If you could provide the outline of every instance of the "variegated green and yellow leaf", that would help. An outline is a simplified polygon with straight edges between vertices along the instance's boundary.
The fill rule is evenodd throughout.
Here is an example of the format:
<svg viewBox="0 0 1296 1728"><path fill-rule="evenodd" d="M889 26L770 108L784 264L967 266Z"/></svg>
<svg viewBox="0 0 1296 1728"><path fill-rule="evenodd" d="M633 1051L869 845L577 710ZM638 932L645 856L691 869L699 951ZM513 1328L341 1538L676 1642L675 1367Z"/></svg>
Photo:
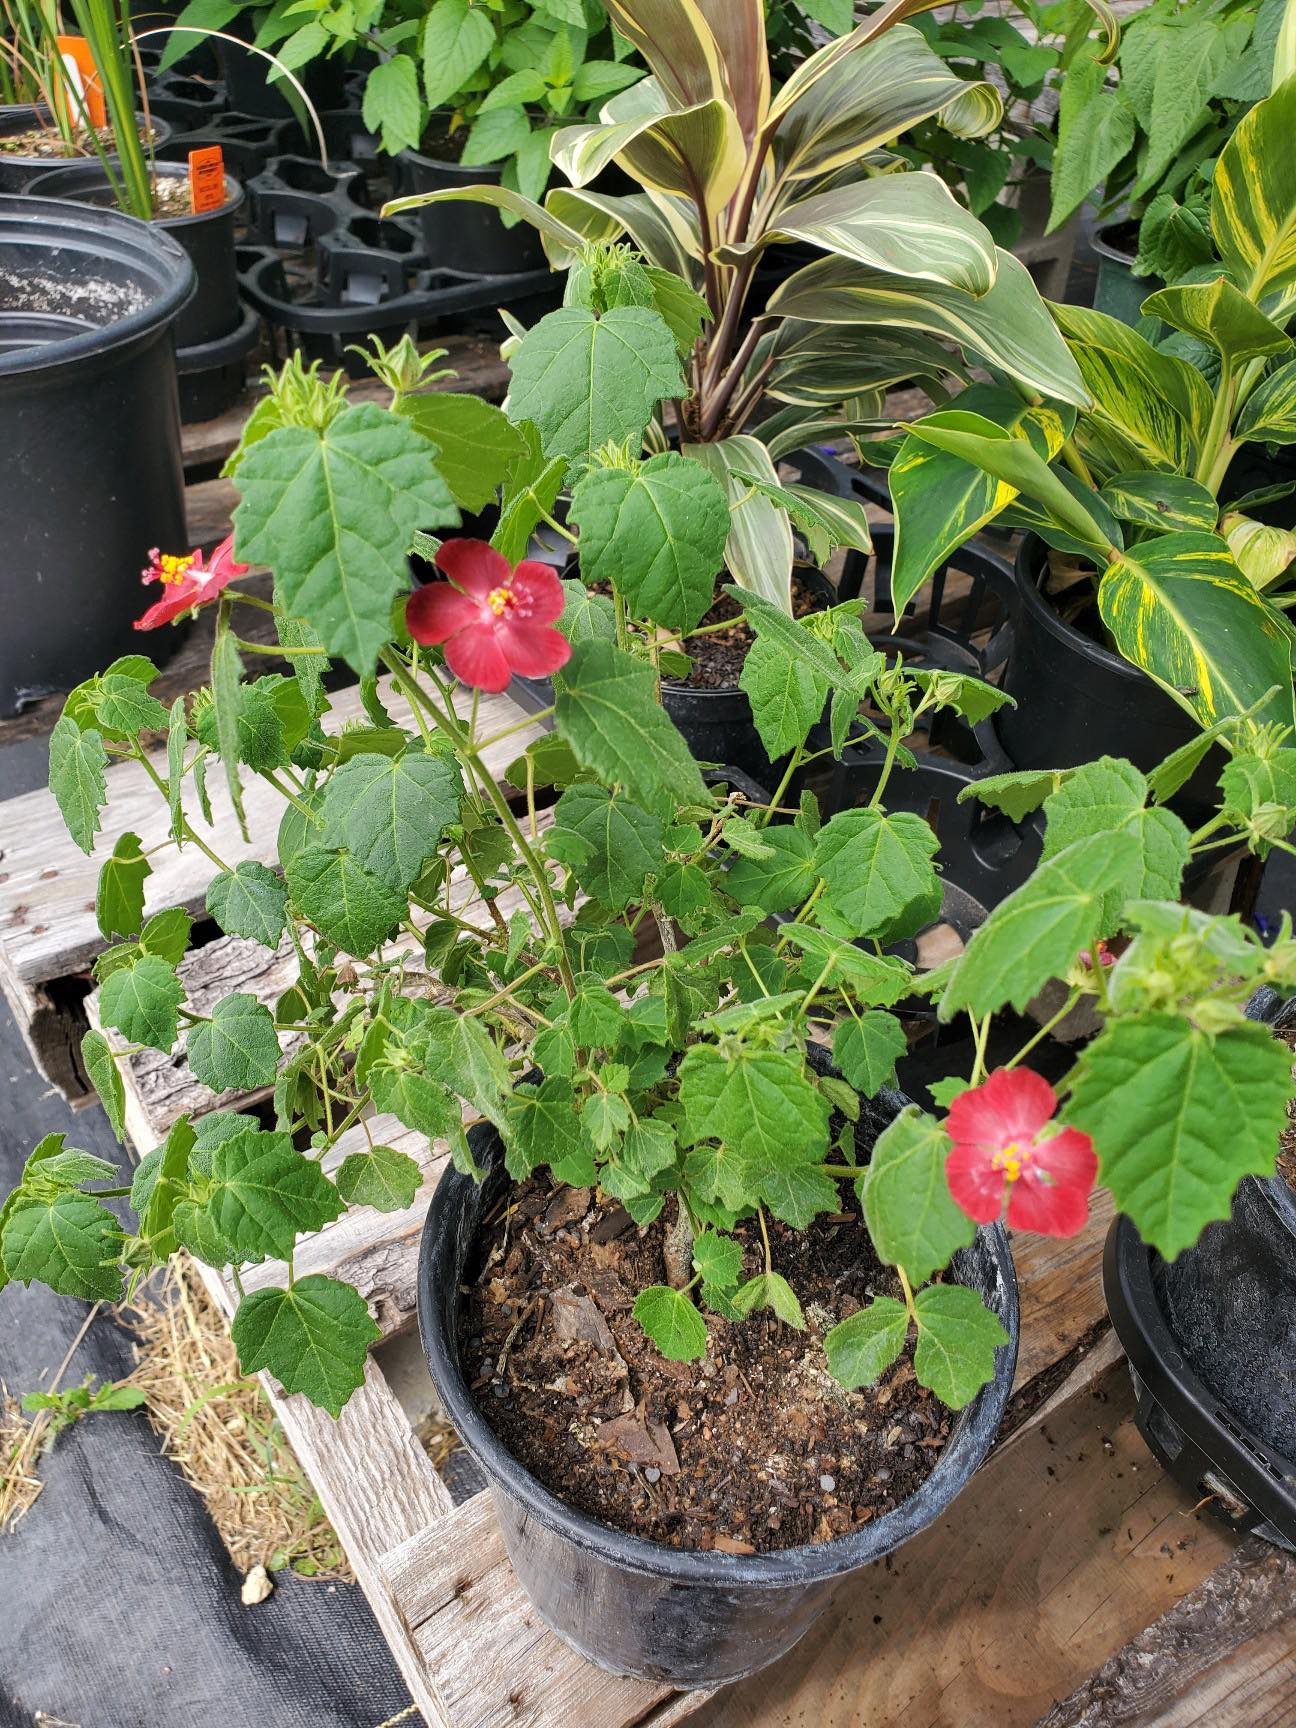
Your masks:
<svg viewBox="0 0 1296 1728"><path fill-rule="evenodd" d="M1253 587L1262 592L1271 586L1296 560L1296 534L1289 530L1264 524L1237 512L1229 512L1221 519L1220 528L1235 561Z"/></svg>
<svg viewBox="0 0 1296 1728"><path fill-rule="evenodd" d="M954 551L1016 498L1018 489L981 467L911 434L904 439L888 471L895 527L895 534L890 583L893 608L897 617L930 576ZM980 414L1007 431L1015 430L1030 410L1016 393L977 383L957 398L959 412Z"/></svg>
<svg viewBox="0 0 1296 1728"><path fill-rule="evenodd" d="M989 231L956 201L944 182L931 173L907 173L852 183L801 200L787 207L757 241L719 248L716 255L722 263L732 263L773 243L803 243L891 275L905 275L950 285L978 297L989 291L997 273L996 249Z"/></svg>
<svg viewBox="0 0 1296 1728"><path fill-rule="evenodd" d="M716 98L684 109L672 103L654 77L641 80L606 104L599 122L562 128L551 143L551 158L576 188L583 187L615 160L646 188L682 197L701 196L711 214L721 210L735 191L747 158L736 112L726 98Z"/></svg>
<svg viewBox="0 0 1296 1728"><path fill-rule="evenodd" d="M1176 329L1187 332L1213 348L1235 366L1254 358L1271 356L1291 350L1292 342L1285 332L1221 275L1213 281L1172 286L1151 294L1142 304L1142 313L1161 319Z"/></svg>
<svg viewBox="0 0 1296 1728"><path fill-rule="evenodd" d="M966 382L968 374L956 356L935 338L918 331L882 330L871 333L867 343L858 342L847 329L784 319L757 349L754 365L772 361L766 380L766 393L777 400L810 406L833 407L851 396L914 379L951 377Z"/></svg>
<svg viewBox="0 0 1296 1728"><path fill-rule="evenodd" d="M1176 533L1141 542L1109 563L1098 589L1101 617L1123 657L1149 674L1205 725L1250 711L1277 687L1256 713L1257 722L1294 723L1290 642L1283 625L1237 567L1225 542L1214 534Z"/></svg>
<svg viewBox="0 0 1296 1728"><path fill-rule="evenodd" d="M994 286L979 298L942 285L890 276L832 256L804 266L777 289L767 305L770 314L829 324L855 324L918 330L954 341L965 354L1002 371L1031 392L1083 408L1090 399L1079 370L1043 303L1025 266L1000 248Z"/></svg>
<svg viewBox="0 0 1296 1728"><path fill-rule="evenodd" d="M1186 476L1134 471L1116 475L1102 486L1099 495L1118 519L1163 533L1179 530L1213 533L1219 518L1218 500L1206 486Z"/></svg>
<svg viewBox="0 0 1296 1728"><path fill-rule="evenodd" d="M1002 102L991 84L972 84L954 75L917 30L901 26L880 39L838 56L789 103L785 98L800 75L794 73L770 111L781 115L774 137L774 160L780 179L789 183L825 174L889 143L918 122L935 117L955 135L973 137L993 129L1002 118ZM801 70L805 70L821 57L816 54Z"/></svg>
<svg viewBox="0 0 1296 1728"><path fill-rule="evenodd" d="M857 438L894 425L893 416L885 413L885 394L877 390L841 401L833 411L810 406L789 406L752 429L750 434L763 444L774 462L820 443L837 442L846 437Z"/></svg>
<svg viewBox="0 0 1296 1728"><path fill-rule="evenodd" d="M1213 178L1211 208L1212 231L1220 256L1240 291L1254 303L1275 293L1286 298L1296 287L1296 153L1291 146L1296 133L1296 77L1291 77L1245 115L1217 159Z"/></svg>
<svg viewBox="0 0 1296 1728"><path fill-rule="evenodd" d="M1068 304L1050 303L1053 315L1072 348L1083 347L1125 363L1125 375L1134 374L1141 380L1145 392L1161 396L1186 424L1195 442L1205 436L1214 404L1213 395L1202 374L1188 362L1154 348L1131 327L1097 310Z"/></svg>
<svg viewBox="0 0 1296 1728"><path fill-rule="evenodd" d="M1234 436L1241 440L1270 442L1283 445L1296 443L1296 360L1290 361L1263 378L1244 403L1235 421Z"/></svg>
<svg viewBox="0 0 1296 1728"><path fill-rule="evenodd" d="M693 284L702 274L692 266L699 261L701 248L696 225L677 221L674 205L665 214L647 194L609 195L586 188L555 186L546 194L545 209L559 221L589 240L615 239L627 233L640 253L651 263L674 272Z"/></svg>
<svg viewBox="0 0 1296 1728"><path fill-rule="evenodd" d="M834 550L842 546L868 556L873 549L866 507L858 501L833 495L799 483L784 485L754 474L739 474L739 478L786 511L794 527L803 535L813 561L822 567Z"/></svg>
<svg viewBox="0 0 1296 1728"><path fill-rule="evenodd" d="M739 586L791 614L791 581L794 551L792 531L787 511L753 488L744 475L758 475L776 488L779 483L774 463L765 445L751 435L741 435L714 442L682 446L683 454L705 465L725 486L732 514L725 555L726 567Z"/></svg>

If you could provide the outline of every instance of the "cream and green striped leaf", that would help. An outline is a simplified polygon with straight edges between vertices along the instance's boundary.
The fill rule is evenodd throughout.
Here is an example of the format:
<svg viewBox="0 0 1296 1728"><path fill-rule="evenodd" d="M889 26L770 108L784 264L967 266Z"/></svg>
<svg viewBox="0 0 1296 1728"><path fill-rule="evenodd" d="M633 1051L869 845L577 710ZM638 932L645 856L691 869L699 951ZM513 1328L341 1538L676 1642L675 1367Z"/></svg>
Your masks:
<svg viewBox="0 0 1296 1728"><path fill-rule="evenodd" d="M687 220L676 204L661 205L644 193L613 195L596 192L590 188L554 187L546 194L545 211L589 240L615 239L626 233L647 260L682 277L687 282L701 281L701 245L696 220Z"/></svg>
<svg viewBox="0 0 1296 1728"><path fill-rule="evenodd" d="M1212 232L1220 255L1238 289L1251 301L1296 289L1296 113L1296 77L1291 77L1245 115L1218 158L1214 172L1211 206Z"/></svg>
<svg viewBox="0 0 1296 1728"><path fill-rule="evenodd" d="M551 143L551 158L576 188L588 184L615 159L649 190L684 197L701 196L712 215L722 209L737 188L747 158L737 114L726 97L718 97L683 108L673 104L656 79L649 76L619 94L603 108L600 122L561 129Z"/></svg>
<svg viewBox="0 0 1296 1728"><path fill-rule="evenodd" d="M966 383L968 375L958 358L936 338L919 331L889 330L871 331L868 343L860 343L848 329L784 318L756 351L754 365L772 362L765 384L767 394L779 401L831 408L865 391L884 389L911 379L952 377Z"/></svg>
<svg viewBox="0 0 1296 1728"><path fill-rule="evenodd" d="M401 197L388 202L380 212L384 218L432 204L465 201L489 205L530 222L539 232L551 263L557 268L564 268L578 257L585 242L585 236L530 199L502 185L479 184Z"/></svg>
<svg viewBox="0 0 1296 1728"><path fill-rule="evenodd" d="M716 256L723 263L734 263L772 244L804 243L879 271L942 283L979 297L992 288L997 271L996 249L989 231L956 201L942 180L929 173L904 173L856 182L808 197L790 205L756 241L718 248Z"/></svg>
<svg viewBox="0 0 1296 1728"><path fill-rule="evenodd" d="M721 98L735 106L723 55L703 7L694 0L605 0L607 12L619 32L634 45L664 90L679 106L688 107ZM745 0L726 0L737 7Z"/></svg>
<svg viewBox="0 0 1296 1728"><path fill-rule="evenodd" d="M1185 476L1135 471L1114 476L1100 488L1099 496L1119 519L1162 533L1178 530L1215 531L1219 515L1218 499L1206 486Z"/></svg>
<svg viewBox="0 0 1296 1728"><path fill-rule="evenodd" d="M791 615L791 581L794 551L792 531L787 511L756 490L744 476L757 475L774 488L779 485L777 470L766 446L752 435L739 435L724 440L683 446L682 454L703 464L725 487L731 510L731 526L725 549L725 563L738 585Z"/></svg>
<svg viewBox="0 0 1296 1728"><path fill-rule="evenodd" d="M999 248L995 286L978 298L940 284L887 275L837 257L822 258L804 267L779 286L767 305L769 314L831 324L856 324L918 330L953 341L967 354L1003 372L1032 393L1084 408L1090 399L1079 370L1041 300L1025 265Z"/></svg>
<svg viewBox="0 0 1296 1728"><path fill-rule="evenodd" d="M1125 551L1108 565L1099 587L1099 614L1123 656L1153 677L1205 726L1256 708L1256 721L1294 725L1291 647L1286 628L1237 567L1225 542L1217 535L1185 532L1163 535Z"/></svg>
<svg viewBox="0 0 1296 1728"><path fill-rule="evenodd" d="M771 119L779 114L772 155L779 178L786 184L816 178L858 160L926 119L937 118L950 133L973 138L993 129L1002 117L1002 104L994 87L985 83L971 83L953 74L916 29L901 25L882 37L839 57L789 103L785 98L799 76L795 73L771 108Z"/></svg>

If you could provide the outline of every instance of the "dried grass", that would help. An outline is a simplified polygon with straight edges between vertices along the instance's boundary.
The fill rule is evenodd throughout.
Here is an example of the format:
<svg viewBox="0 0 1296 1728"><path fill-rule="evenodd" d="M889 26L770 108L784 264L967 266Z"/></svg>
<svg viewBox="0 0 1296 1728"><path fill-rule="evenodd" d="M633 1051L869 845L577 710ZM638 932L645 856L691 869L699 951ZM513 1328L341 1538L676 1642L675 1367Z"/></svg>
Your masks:
<svg viewBox="0 0 1296 1728"><path fill-rule="evenodd" d="M272 1571L285 1567L318 1580L352 1580L353 1574L309 1480L296 1459L258 1381L241 1377L226 1320L212 1301L193 1265L182 1256L173 1260L164 1280L121 1316L137 1335L137 1366L129 1381L145 1391L147 1417L161 1438L163 1453L173 1459L205 1504L234 1564L244 1576L259 1564Z"/></svg>
<svg viewBox="0 0 1296 1728"><path fill-rule="evenodd" d="M37 1500L44 1485L35 1472L35 1461L42 1442L36 1424L22 1412L19 1402L13 1398L4 1382L0 1381L0 1493L0 1534L9 1531Z"/></svg>

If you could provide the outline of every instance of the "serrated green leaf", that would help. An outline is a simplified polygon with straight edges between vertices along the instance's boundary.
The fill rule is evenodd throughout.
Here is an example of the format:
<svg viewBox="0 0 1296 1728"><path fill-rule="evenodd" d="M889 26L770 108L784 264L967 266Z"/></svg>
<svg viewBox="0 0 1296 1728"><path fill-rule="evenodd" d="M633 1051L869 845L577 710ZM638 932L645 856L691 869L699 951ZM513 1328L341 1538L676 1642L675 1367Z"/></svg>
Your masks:
<svg viewBox="0 0 1296 1728"><path fill-rule="evenodd" d="M266 1259L289 1259L297 1234L320 1229L345 1210L339 1194L314 1160L297 1151L289 1134L251 1128L238 1130L215 1146L212 1156L212 1185L205 1207L212 1225L233 1248L240 1263L258 1263Z"/></svg>
<svg viewBox="0 0 1296 1728"><path fill-rule="evenodd" d="M705 1230L695 1237L693 1247L693 1266L708 1286L726 1290L736 1286L740 1280L743 1257L743 1248L741 1243L714 1230Z"/></svg>
<svg viewBox="0 0 1296 1728"><path fill-rule="evenodd" d="M1108 934L1117 928L1125 902L1131 899L1177 899L1190 855L1190 838L1187 828L1171 811L1161 808L1147 809L1148 781L1126 760L1103 757L1081 766L1045 800L1046 831L1042 857L1047 860L1081 839L1119 832L1130 832L1138 843L1139 857L1128 878L1106 894L1099 919Z"/></svg>
<svg viewBox="0 0 1296 1728"><path fill-rule="evenodd" d="M904 1026L892 1015L876 1009L839 1021L833 1036L833 1060L848 1082L867 1097L872 1098L885 1086L894 1085L896 1062L908 1049Z"/></svg>
<svg viewBox="0 0 1296 1728"><path fill-rule="evenodd" d="M820 904L821 923L834 934L851 938L876 934L918 898L928 895L935 875L930 861L939 844L930 824L909 811L886 814L879 810L861 807L836 813L820 832L815 845L815 868L827 886Z"/></svg>
<svg viewBox="0 0 1296 1728"><path fill-rule="evenodd" d="M458 524L459 515L425 438L400 417L369 403L349 406L321 431L286 425L270 433L245 454L237 472L241 501L234 515L239 557L271 567L283 606L309 620L324 646L362 674L372 672L378 652L390 639L392 602L408 587L406 556L415 530Z"/></svg>
<svg viewBox="0 0 1296 1728"><path fill-rule="evenodd" d="M955 964L940 1003L940 1019L947 1020L964 1007L980 1015L1009 1004L1021 1011L1047 981L1066 972L1081 952L1112 931L1103 927L1108 895L1129 882L1141 863L1141 848L1133 833L1123 831L1078 841L1039 866L1028 881L996 907Z"/></svg>
<svg viewBox="0 0 1296 1728"><path fill-rule="evenodd" d="M176 907L159 913L147 920L140 934L138 947L145 953L156 955L172 966L177 966L187 952L193 921L187 913Z"/></svg>
<svg viewBox="0 0 1296 1728"><path fill-rule="evenodd" d="M731 866L723 880L724 889L743 906L755 906L768 913L784 911L803 902L815 884L814 842L799 826L781 825L763 830L761 837L771 856L761 859L740 856ZM732 838L734 824L726 828L726 838Z"/></svg>
<svg viewBox="0 0 1296 1728"><path fill-rule="evenodd" d="M9 1279L29 1285L35 1279L60 1294L88 1300L118 1300L122 1290L122 1274L115 1262L122 1234L114 1216L99 1202L68 1187L47 1198L37 1198L19 1191L5 1211L0 1239L0 1263Z"/></svg>
<svg viewBox="0 0 1296 1728"><path fill-rule="evenodd" d="M511 465L526 455L526 441L499 408L475 396L448 390L438 390L401 398L398 411L437 446L437 464L455 502L461 509L477 514L493 503Z"/></svg>
<svg viewBox="0 0 1296 1728"><path fill-rule="evenodd" d="M976 1227L951 1199L945 1175L945 1159L951 1143L942 1125L911 1104L878 1137L867 1171L859 1185L869 1232L879 1256L889 1264L903 1267L913 1284L922 1282L947 1265L956 1250L972 1242Z"/></svg>
<svg viewBox="0 0 1296 1728"><path fill-rule="evenodd" d="M385 1213L403 1211L411 1206L422 1184L422 1171L414 1159L396 1149L383 1145L375 1145L365 1152L351 1154L344 1158L335 1177L336 1189L347 1204L366 1205Z"/></svg>
<svg viewBox="0 0 1296 1728"><path fill-rule="evenodd" d="M570 518L580 530L581 569L586 583L610 582L627 598L633 616L682 633L694 628L713 602L716 578L723 566L731 519L725 489L704 467L671 451L650 459L634 472L614 468L589 470L573 491Z"/></svg>
<svg viewBox="0 0 1296 1728"><path fill-rule="evenodd" d="M540 1085L525 1084L517 1087L507 1105L506 1165L517 1181L542 1164L568 1173L558 1179L572 1181L579 1187L595 1180L594 1149L583 1121L577 1112L575 1094L569 1079L551 1075Z"/></svg>
<svg viewBox="0 0 1296 1728"><path fill-rule="evenodd" d="M317 840L327 849L346 849L352 863L399 895L405 892L434 856L446 828L458 818L463 786L457 763L448 755L408 751L396 759L382 754L358 754L332 774L323 802L324 828Z"/></svg>
<svg viewBox="0 0 1296 1728"><path fill-rule="evenodd" d="M287 889L279 876L255 860L244 860L231 870L217 875L209 885L206 898L207 911L225 933L253 940L270 949L276 949L287 923Z"/></svg>
<svg viewBox="0 0 1296 1728"><path fill-rule="evenodd" d="M215 1092L250 1091L274 1084L280 1052L272 1018L268 1009L250 994L233 992L214 1005L210 1020L191 1027L186 1042L186 1059L195 1078Z"/></svg>
<svg viewBox="0 0 1296 1728"><path fill-rule="evenodd" d="M973 799L1000 810L1014 823L1020 823L1029 814L1040 807L1049 794L1057 789L1073 770L1020 770L984 777L961 789L957 797L960 804Z"/></svg>
<svg viewBox="0 0 1296 1728"><path fill-rule="evenodd" d="M129 1043L139 1043L168 1053L175 1043L178 1029L178 1009L185 996L185 990L174 969L158 956L141 954L139 958L111 973L103 982L100 995L100 1014L104 1023L118 1030Z"/></svg>
<svg viewBox="0 0 1296 1728"><path fill-rule="evenodd" d="M174 699L168 715L167 742L167 761L168 767L167 786L171 836L179 845L184 837L184 819L182 806L184 761L188 738L185 697L181 695Z"/></svg>
<svg viewBox="0 0 1296 1728"><path fill-rule="evenodd" d="M519 343L510 360L512 379L506 410L511 420L530 420L539 431L545 454L586 457L609 442L639 441L660 400L684 396L686 389L674 337L659 313L644 307L615 307L599 317L587 308L565 307L540 319Z"/></svg>
<svg viewBox="0 0 1296 1728"><path fill-rule="evenodd" d="M899 1356L907 1340L909 1325L908 1313L903 1303L891 1297L879 1296L870 1305L832 1327L823 1339L829 1370L835 1379L849 1391L874 1383Z"/></svg>
<svg viewBox="0 0 1296 1728"><path fill-rule="evenodd" d="M141 731L160 731L166 727L168 718L167 710L156 698L148 694L142 683L133 677L107 672L99 680L93 706L101 728L108 736L135 739Z"/></svg>
<svg viewBox="0 0 1296 1728"><path fill-rule="evenodd" d="M959 1284L939 1284L918 1291L914 1301L919 1331L914 1360L916 1378L952 1410L962 1409L995 1375L995 1351L1010 1342L1008 1334L975 1290Z"/></svg>
<svg viewBox="0 0 1296 1728"><path fill-rule="evenodd" d="M348 954L364 957L393 934L408 910L408 898L362 868L346 853L309 845L287 860L286 878L291 898L305 919Z"/></svg>
<svg viewBox="0 0 1296 1728"><path fill-rule="evenodd" d="M912 986L913 974L903 962L894 957L877 955L811 925L786 925L781 936L803 951L816 976L832 963L823 983L825 989L834 983L846 981L860 999L877 1006L889 1006L906 994Z"/></svg>
<svg viewBox="0 0 1296 1728"><path fill-rule="evenodd" d="M56 723L50 736L49 757L49 789L55 798L70 834L82 851L89 854L100 826L99 814L108 799L105 772L108 760L100 733L92 728L82 731L74 720L65 715Z"/></svg>
<svg viewBox="0 0 1296 1728"><path fill-rule="evenodd" d="M767 1272L758 1275L740 1286L730 1298L731 1304L740 1317L746 1318L761 1308L769 1307L781 1321L798 1330L805 1330L804 1316L799 1301L787 1281L779 1273Z"/></svg>
<svg viewBox="0 0 1296 1728"><path fill-rule="evenodd" d="M556 700L556 727L580 762L606 782L622 784L636 800L650 809L668 803L673 810L683 804L708 805L709 796L687 744L656 699L652 669L607 642L591 641L577 645L563 671L563 686Z"/></svg>
<svg viewBox="0 0 1296 1728"><path fill-rule="evenodd" d="M124 1082L108 1042L100 1032L90 1028L84 1036L81 1046L82 1064L104 1108L114 1135L121 1142L125 1137L124 1109L125 1105Z"/></svg>
<svg viewBox="0 0 1296 1728"><path fill-rule="evenodd" d="M144 883L152 873L152 867L142 852L140 837L134 833L125 833L117 841L111 855L101 868L97 883L95 908L97 925L107 941L116 936L131 936L139 933L143 921Z"/></svg>
<svg viewBox="0 0 1296 1728"><path fill-rule="evenodd" d="M675 1362L700 1360L707 1353L708 1341L705 1322L688 1296L665 1285L655 1285L641 1291L634 1304L633 1315L664 1357Z"/></svg>
<svg viewBox="0 0 1296 1728"><path fill-rule="evenodd" d="M458 1100L443 1082L428 1075L416 1066L379 1064L370 1071L369 1078L375 1107L394 1116L407 1127L431 1140L456 1138L461 1128L462 1114Z"/></svg>
<svg viewBox="0 0 1296 1728"><path fill-rule="evenodd" d="M549 840L550 853L565 860L584 892L617 912L642 895L647 877L661 869L664 859L662 848L663 823L626 797L613 794L601 787L579 782L564 792L555 809L555 822ZM573 836L578 846L565 843Z"/></svg>
<svg viewBox="0 0 1296 1728"><path fill-rule="evenodd" d="M1265 1026L1247 1021L1211 1035L1174 1014L1155 1013L1111 1021L1079 1057L1064 1118L1091 1136L1099 1159L1100 1178L1146 1242L1169 1260L1193 1243L1208 1222L1228 1216L1235 1188L1243 1176L1271 1174L1293 1089L1290 1052Z"/></svg>
<svg viewBox="0 0 1296 1728"><path fill-rule="evenodd" d="M367 1350L381 1335L363 1299L351 1285L315 1274L297 1280L289 1289L265 1288L242 1298L230 1330L243 1374L268 1371L288 1393L299 1392L336 1418L351 1395L363 1383Z"/></svg>
<svg viewBox="0 0 1296 1728"><path fill-rule="evenodd" d="M812 727L821 719L831 687L830 680L812 666L789 656L779 645L768 638L757 638L745 657L739 683L751 706L755 726L768 755L775 762L805 743Z"/></svg>

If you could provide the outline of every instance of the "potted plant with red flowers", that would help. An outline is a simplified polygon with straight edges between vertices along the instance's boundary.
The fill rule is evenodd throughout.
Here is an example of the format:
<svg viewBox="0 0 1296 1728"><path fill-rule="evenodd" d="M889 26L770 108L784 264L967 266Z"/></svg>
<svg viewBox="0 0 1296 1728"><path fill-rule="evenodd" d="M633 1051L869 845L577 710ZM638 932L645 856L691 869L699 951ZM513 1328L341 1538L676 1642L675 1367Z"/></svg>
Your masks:
<svg viewBox="0 0 1296 1728"><path fill-rule="evenodd" d="M447 1147L451 1160L425 1225L419 1299L425 1348L446 1408L488 1474L512 1559L541 1614L578 1648L611 1668L700 1687L772 1662L808 1628L839 1581L936 1519L988 1451L1011 1386L1018 1308L1001 1211L1038 1229L1074 1229L1096 1168L1147 1237L1174 1255L1267 1159L1292 1086L1288 1065L1236 1006L1251 983L1296 972L1287 934L1272 949L1176 903L1183 868L1224 826L1193 834L1160 804L1181 763L1150 782L1124 761L982 784L983 794L1045 812L1045 858L948 965L918 973L896 946L939 914L943 893L932 829L889 799L921 715L993 699L974 679L907 672L867 646L855 601L800 619L739 592L767 676L751 688L760 724L780 728L794 775L826 707L835 751L865 714L887 756L867 805L835 813L701 772L659 700L660 655L679 638L635 575L577 603L553 570L522 555L548 463L531 429L485 403L422 392L409 345L376 358L391 402L357 401L297 366L280 374L234 456L235 542L207 567L156 561L176 605L216 607L211 689L164 709L137 654L73 691L51 741L51 787L79 844L95 847L112 760L145 760L144 734L166 729L169 844L197 846L213 868L206 908L221 928L295 957L296 979L272 1005L239 991L200 1011L178 973L191 921L149 899L152 866L133 832L118 839L100 872L100 1020L82 1057L120 1133L122 1059L137 1046L172 1052L215 1093L270 1091L274 1121L230 1109L180 1121L134 1173L128 1228L102 1204L111 1169L51 1136L34 1150L0 1221L0 1278L105 1300L181 1246L242 1287L242 1269L282 1261L284 1276L242 1293L232 1328L241 1363L336 1413L360 1383L376 1328L360 1293L335 1277L294 1274L295 1244L353 1205L410 1206L420 1170L383 1138L396 1122ZM976 1025L975 1058L925 1114L892 1089L905 1041L896 1008L916 992ZM285 808L260 857L230 865L204 816L207 774L218 766L241 813L245 775L262 775ZM235 558L271 568L283 674L245 678ZM1104 1023L1059 1094L1021 1071L1050 1027L1084 1004ZM538 736L486 694L517 670L554 677L553 729ZM997 1075L985 1071L992 1016L1062 991ZM366 721L337 729L323 676L336 659L365 680ZM493 547L456 532L491 476L502 492ZM1243 779L1273 760L1271 735L1241 725L1226 739ZM1247 1121L1204 1143L1198 1122L1246 1083ZM626 368L613 383L638 440L655 406ZM924 1440L899 1467L884 1445L897 1411ZM338 1140L361 1123L367 1148L337 1159ZM432 566L429 583L411 593L410 552ZM718 1489L738 1452L754 1467ZM1110 968L1101 942L1131 938Z"/></svg>
<svg viewBox="0 0 1296 1728"><path fill-rule="evenodd" d="M863 504L837 494L813 452L814 444L886 425L885 390L901 380L929 381L938 400L961 397L972 367L988 368L1007 390L979 389L966 403L1018 423L1029 399L1085 404L1088 393L1027 272L930 172L907 172L894 142L924 120L961 137L981 135L1002 118L994 86L958 78L904 19L912 7L888 6L813 53L775 89L761 0L700 7L695 0L610 0L610 18L648 63L649 76L605 102L597 119L554 131L549 154L568 184L551 187L541 204L507 185L475 184L397 200L388 211L480 205L522 217L538 229L552 263L568 270L564 307L513 333L510 413L535 425L551 502L586 469L619 464L624 480L596 474L570 502L595 574L609 524L620 523L631 549L643 542L644 582L674 584L685 653L665 666L666 706L702 760L726 759L768 782L784 754L757 733L743 667L753 638L724 579L795 616L832 601L818 570L836 546L871 551ZM643 446L629 445L606 374L623 366L668 407ZM720 546L677 575L660 559L660 512L724 530ZM603 191L598 178L612 163L642 188L623 195ZM650 346L644 317L663 313L674 343Z"/></svg>

